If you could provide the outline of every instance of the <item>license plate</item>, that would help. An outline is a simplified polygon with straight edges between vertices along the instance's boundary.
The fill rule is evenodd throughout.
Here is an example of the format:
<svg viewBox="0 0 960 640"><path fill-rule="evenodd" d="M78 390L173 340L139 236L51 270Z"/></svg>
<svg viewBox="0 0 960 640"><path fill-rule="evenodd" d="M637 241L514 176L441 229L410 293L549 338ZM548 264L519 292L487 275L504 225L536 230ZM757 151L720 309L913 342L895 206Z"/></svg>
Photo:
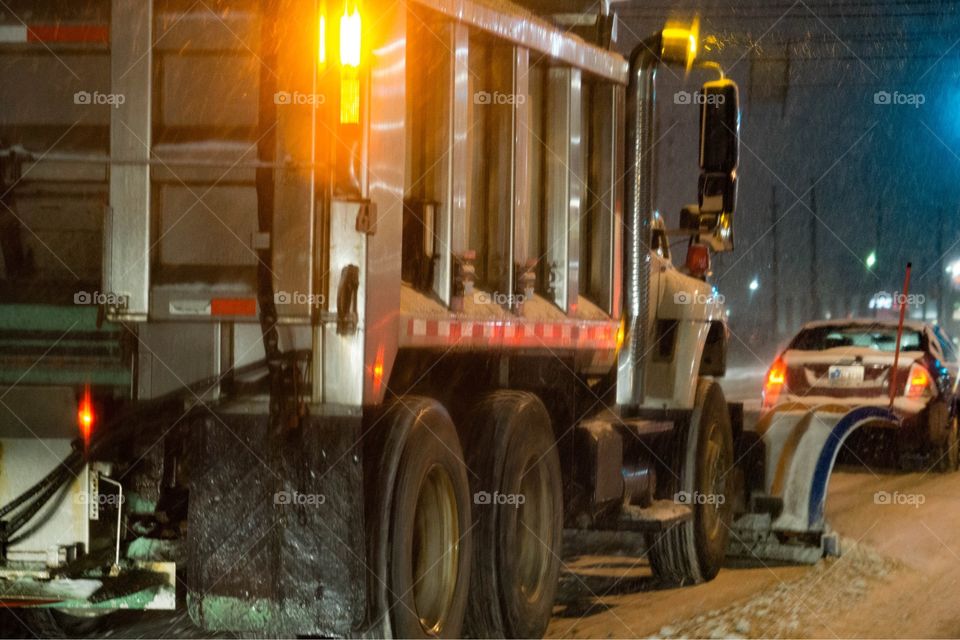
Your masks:
<svg viewBox="0 0 960 640"><path fill-rule="evenodd" d="M840 387L849 386L855 386L861 384L864 379L864 367L860 365L834 365L829 367L828 374L828 381L831 386L836 386Z"/></svg>

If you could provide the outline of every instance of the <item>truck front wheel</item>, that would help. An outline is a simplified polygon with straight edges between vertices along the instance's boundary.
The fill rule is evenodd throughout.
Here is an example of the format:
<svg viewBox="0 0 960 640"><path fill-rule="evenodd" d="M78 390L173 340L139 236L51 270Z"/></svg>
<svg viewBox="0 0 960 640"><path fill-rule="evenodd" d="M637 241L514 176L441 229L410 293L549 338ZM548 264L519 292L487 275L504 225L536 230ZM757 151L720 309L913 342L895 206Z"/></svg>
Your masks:
<svg viewBox="0 0 960 640"><path fill-rule="evenodd" d="M562 536L562 485L559 458L548 412L537 396L525 392L499 391L488 396L474 408L466 447L474 499L476 552L472 583L472 595L467 614L467 630L472 637L543 637L549 621L558 582Z"/></svg>
<svg viewBox="0 0 960 640"><path fill-rule="evenodd" d="M409 425L405 438L396 446L403 446L397 465L392 499L389 504L389 540L387 548L388 603L393 635L404 638L461 636L468 591L471 556L471 518L469 487L459 439L451 419L440 405L427 399L413 398L399 401L396 411L407 414Z"/></svg>
<svg viewBox="0 0 960 640"><path fill-rule="evenodd" d="M670 449L670 473L666 474L670 498L690 506L693 518L652 537L649 553L650 564L657 577L670 584L691 584L706 581L715 577L724 561L732 517L734 451L730 416L722 391L717 383L709 379L701 379L698 384L695 406L688 425L676 427Z"/></svg>

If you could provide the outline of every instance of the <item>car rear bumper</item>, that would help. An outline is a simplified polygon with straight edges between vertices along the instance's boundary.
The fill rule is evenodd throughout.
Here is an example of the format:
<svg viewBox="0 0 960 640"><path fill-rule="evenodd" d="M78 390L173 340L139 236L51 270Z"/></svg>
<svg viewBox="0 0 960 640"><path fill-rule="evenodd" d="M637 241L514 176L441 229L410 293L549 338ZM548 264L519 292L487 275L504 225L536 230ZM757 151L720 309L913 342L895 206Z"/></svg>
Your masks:
<svg viewBox="0 0 960 640"><path fill-rule="evenodd" d="M799 403L814 407L824 405L842 406L852 409L856 407L869 406L885 407L889 406L889 398L885 396L855 396L839 397L813 394L803 395L784 394L779 397L777 404L790 403ZM893 412L904 420L909 420L925 411L932 398L914 399L898 397L894 401Z"/></svg>

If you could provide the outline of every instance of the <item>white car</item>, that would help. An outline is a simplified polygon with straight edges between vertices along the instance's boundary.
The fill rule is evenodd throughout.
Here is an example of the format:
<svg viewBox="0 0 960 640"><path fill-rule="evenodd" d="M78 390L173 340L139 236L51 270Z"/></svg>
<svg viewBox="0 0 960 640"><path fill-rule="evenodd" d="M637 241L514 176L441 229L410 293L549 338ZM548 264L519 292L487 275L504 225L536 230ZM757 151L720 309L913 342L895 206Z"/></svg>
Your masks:
<svg viewBox="0 0 960 640"><path fill-rule="evenodd" d="M792 402L807 405L836 404L853 407L867 405L888 406L898 329L896 321L869 319L843 319L805 324L768 370L763 391L763 408L768 411ZM900 457L921 454L935 461L941 470L956 470L960 457L957 429L957 389L958 353L950 338L936 325L911 321L904 324L896 375L893 410L902 419L895 439Z"/></svg>

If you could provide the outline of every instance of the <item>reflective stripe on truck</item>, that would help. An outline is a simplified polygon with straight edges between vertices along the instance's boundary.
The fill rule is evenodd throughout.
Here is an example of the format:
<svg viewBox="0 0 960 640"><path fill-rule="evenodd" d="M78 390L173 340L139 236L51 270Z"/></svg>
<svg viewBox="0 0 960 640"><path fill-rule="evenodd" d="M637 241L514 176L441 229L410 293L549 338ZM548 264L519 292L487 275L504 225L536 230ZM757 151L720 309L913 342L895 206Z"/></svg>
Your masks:
<svg viewBox="0 0 960 640"><path fill-rule="evenodd" d="M21 24L19 25L6 25L0 26L0 43L98 43L107 44L109 40L109 27L105 25L34 24L34 25Z"/></svg>
<svg viewBox="0 0 960 640"><path fill-rule="evenodd" d="M400 340L401 346L477 346L528 347L603 350L616 350L618 323L614 321L538 322L525 322L521 320L493 320L489 321L446 319L427 319L408 317L402 322Z"/></svg>

